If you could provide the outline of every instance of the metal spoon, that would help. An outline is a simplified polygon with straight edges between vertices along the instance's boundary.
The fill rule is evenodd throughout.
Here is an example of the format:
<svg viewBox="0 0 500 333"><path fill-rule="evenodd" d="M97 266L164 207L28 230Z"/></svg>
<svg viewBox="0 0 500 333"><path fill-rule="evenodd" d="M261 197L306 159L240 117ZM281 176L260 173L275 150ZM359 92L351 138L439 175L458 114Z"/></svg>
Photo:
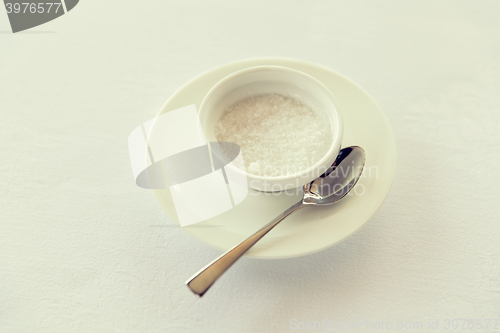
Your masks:
<svg viewBox="0 0 500 333"><path fill-rule="evenodd" d="M223 273L264 236L289 215L298 210L306 206L316 206L329 205L338 201L348 194L357 182L361 175L365 161L365 157L364 150L360 147L356 146L353 146L342 149L331 167L321 176L303 187L303 198L284 212L248 238L225 253L197 273L186 282L187 285L192 292L201 297Z"/></svg>

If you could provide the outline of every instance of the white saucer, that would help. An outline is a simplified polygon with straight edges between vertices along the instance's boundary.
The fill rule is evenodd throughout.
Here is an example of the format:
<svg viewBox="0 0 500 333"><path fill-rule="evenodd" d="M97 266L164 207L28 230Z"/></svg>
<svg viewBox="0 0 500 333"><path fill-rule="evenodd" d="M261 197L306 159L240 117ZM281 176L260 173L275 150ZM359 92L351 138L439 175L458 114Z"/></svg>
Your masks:
<svg viewBox="0 0 500 333"><path fill-rule="evenodd" d="M363 175L353 191L358 192L348 196L332 206L322 207L308 207L290 216L255 245L246 255L261 258L289 258L318 252L344 240L360 229L374 214L381 206L389 192L395 174L396 156L395 139L389 123L378 105L359 85L330 69L311 63L287 58L254 58L227 64L201 74L180 88L164 105L159 114L193 104L199 107L204 97L214 84L226 76L243 68L260 65L276 65L290 67L307 73L319 80L331 90L339 102L344 123L344 135L341 146L359 145L364 148L366 155L366 163ZM208 220L182 228L188 233L205 243L221 250L227 250L243 240L300 199L300 195L296 194L292 196L250 191L246 199L233 209ZM170 192L166 190L154 190L155 197L171 219L178 223ZM154 125L150 131L156 130Z"/></svg>

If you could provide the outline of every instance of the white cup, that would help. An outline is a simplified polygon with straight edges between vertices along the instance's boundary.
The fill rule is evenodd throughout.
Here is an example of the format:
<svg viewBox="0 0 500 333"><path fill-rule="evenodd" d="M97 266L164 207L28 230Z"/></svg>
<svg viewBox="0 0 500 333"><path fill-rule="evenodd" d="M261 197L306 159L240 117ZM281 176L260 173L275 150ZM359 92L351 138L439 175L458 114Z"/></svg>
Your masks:
<svg viewBox="0 0 500 333"><path fill-rule="evenodd" d="M237 71L219 81L208 93L203 100L199 110L199 117L207 142L217 141L215 134L215 127L223 112L231 105L241 100L254 95L271 94L277 94L287 96L298 100L304 104L327 115L331 125L333 140L326 154L315 164L306 169L291 175L274 177L251 174L234 166L235 171L247 177L249 188L261 191L271 192L287 190L303 186L320 176L334 161L340 151L343 128L339 105L332 93L321 82L309 75L294 69L278 66L256 66Z"/></svg>

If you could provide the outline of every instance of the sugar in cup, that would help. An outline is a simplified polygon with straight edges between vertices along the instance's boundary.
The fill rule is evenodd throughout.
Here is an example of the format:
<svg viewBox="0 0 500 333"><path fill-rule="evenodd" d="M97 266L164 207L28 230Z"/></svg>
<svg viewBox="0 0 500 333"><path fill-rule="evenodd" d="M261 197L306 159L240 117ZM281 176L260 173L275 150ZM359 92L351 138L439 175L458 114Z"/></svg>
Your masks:
<svg viewBox="0 0 500 333"><path fill-rule="evenodd" d="M339 105L331 91L315 78L295 69L279 66L256 66L237 71L220 80L208 93L203 100L199 110L200 123L207 142L228 141L240 145L243 163L233 163L226 166L236 173L246 176L249 188L259 191L275 192L299 188L320 176L333 163L341 148L343 128Z"/></svg>

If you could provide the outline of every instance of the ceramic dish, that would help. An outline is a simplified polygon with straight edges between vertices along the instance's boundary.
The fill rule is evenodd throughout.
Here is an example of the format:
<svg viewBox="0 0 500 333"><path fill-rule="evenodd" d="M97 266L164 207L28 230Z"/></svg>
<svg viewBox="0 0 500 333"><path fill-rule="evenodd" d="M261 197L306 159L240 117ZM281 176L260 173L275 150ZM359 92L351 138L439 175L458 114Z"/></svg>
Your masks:
<svg viewBox="0 0 500 333"><path fill-rule="evenodd" d="M343 127L338 104L330 90L313 77L297 70L280 66L254 66L235 72L219 81L208 93L203 100L199 109L199 117L203 132L208 142L217 141L215 134L216 124L227 107L250 96L269 94L277 94L293 98L310 107L324 116L323 121L330 121L333 140L331 145L325 155L314 165L305 170L287 176L269 177L247 173L231 164L227 168L232 168L235 173L247 178L249 187L256 190L272 192L301 187L317 178L328 169L335 160L340 150Z"/></svg>
<svg viewBox="0 0 500 333"><path fill-rule="evenodd" d="M366 155L366 164L362 177L350 195L338 203L331 206L306 208L289 217L267 235L248 252L248 256L260 258L289 258L318 252L344 240L360 229L375 213L381 206L388 194L395 174L396 154L394 135L386 118L378 105L362 88L349 79L328 68L311 63L292 59L276 58L256 58L236 62L221 66L202 74L188 82L169 98L160 111L160 114L194 103L198 109L206 95L214 85L229 74L248 67L263 65L272 65L290 67L309 74L324 84L337 97L344 124L344 133L341 146L359 145L364 148ZM300 193L281 195L250 190L248 196L238 205L229 211L205 221L182 228L188 233L199 240L220 250L227 250L240 242L300 199ZM155 197L171 219L178 222L169 190L154 190ZM153 124L151 131L158 130Z"/></svg>

